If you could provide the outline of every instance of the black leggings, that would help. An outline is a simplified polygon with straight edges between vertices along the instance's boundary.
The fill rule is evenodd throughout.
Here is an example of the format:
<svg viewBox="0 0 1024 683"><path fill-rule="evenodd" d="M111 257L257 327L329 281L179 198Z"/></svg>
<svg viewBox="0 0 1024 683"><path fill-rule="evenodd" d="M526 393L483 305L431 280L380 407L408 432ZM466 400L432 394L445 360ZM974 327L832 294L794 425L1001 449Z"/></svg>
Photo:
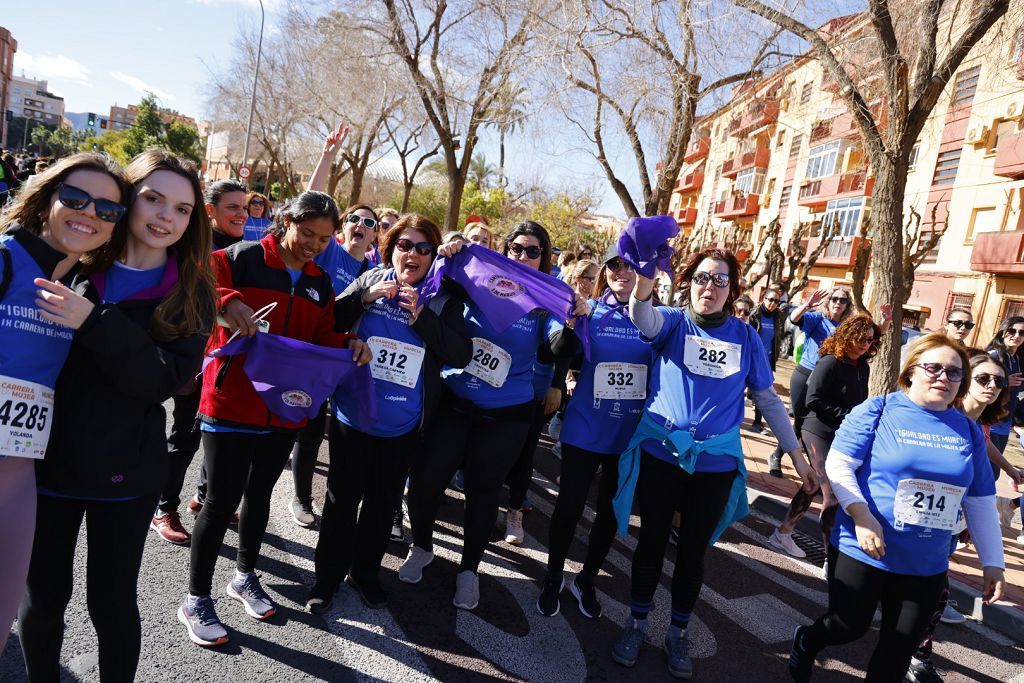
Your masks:
<svg viewBox="0 0 1024 683"><path fill-rule="evenodd" d="M155 494L124 501L92 501L39 495L37 521L26 591L19 611L19 632L29 680L35 682L60 680L60 656L64 633L64 614L71 599L74 585L74 561L78 537L84 517L86 528L87 550L86 588L88 612L98 636L100 677L104 683L134 681L141 648L141 625L137 602L137 584L147 532L156 500Z"/></svg>
<svg viewBox="0 0 1024 683"><path fill-rule="evenodd" d="M324 438L328 415L329 403L325 403L317 417L309 421L307 425L298 432L294 446L291 452L291 466L294 484L295 497L301 504L312 505L312 484L320 446Z"/></svg>
<svg viewBox="0 0 1024 683"><path fill-rule="evenodd" d="M939 602L925 631L921 642L913 656L920 661L925 661L930 659L933 651L933 645L934 633L948 604L950 595L948 574L940 597Z"/></svg>
<svg viewBox="0 0 1024 683"><path fill-rule="evenodd" d="M359 583L376 583L381 562L387 547L396 504L400 497L412 458L422 450L422 442L418 428L397 437L372 436L331 419L329 444L331 452L331 463L328 476L328 487L315 555L316 582L321 585L336 587L349 571Z"/></svg>
<svg viewBox="0 0 1024 683"><path fill-rule="evenodd" d="M877 644L869 663L865 680L883 683L902 681L908 668L911 657L920 643L945 586L946 572L930 576L918 576L895 574L861 562L842 553L830 544L828 554L829 607L826 614L815 621L804 633L803 645L812 656L827 646L843 644L857 640L869 630L877 605L881 604L882 617Z"/></svg>
<svg viewBox="0 0 1024 683"><path fill-rule="evenodd" d="M463 467L465 497L464 544L459 571L470 570L476 572L490 538L498 512L498 501L504 481L521 450L529 429L528 410L532 410L532 404L525 404L516 412L524 416L522 420L490 418L457 410L451 397L441 399L436 418L431 428L426 451L415 460L412 469L409 496L409 511L414 543L423 550L432 551L433 529L441 499L450 480L459 467Z"/></svg>
<svg viewBox="0 0 1024 683"><path fill-rule="evenodd" d="M567 443L562 443L561 475L558 495L551 519L549 536L548 577L559 578L562 574L567 554L572 542L575 530L584 510L591 483L600 465L602 471L596 504L596 517L590 531L585 560L580 575L591 582L597 575L613 542L616 528L612 500L617 490L619 454L603 454L585 450Z"/></svg>
<svg viewBox="0 0 1024 683"><path fill-rule="evenodd" d="M524 445L506 479L509 491L508 509L513 510L520 509L524 504L529 486L532 482L534 470L534 455L547 417L544 413L544 401L537 401L535 410Z"/></svg>
<svg viewBox="0 0 1024 683"><path fill-rule="evenodd" d="M660 578L674 513L678 510L681 518L672 585L672 623L682 627L688 622L703 583L703 569L705 552L729 499L737 472L696 472L689 475L677 465L669 463L644 452L642 456L637 488L641 525L639 537L632 563L631 588L631 610L635 618L645 618L652 605L653 597Z"/></svg>
<svg viewBox="0 0 1024 683"><path fill-rule="evenodd" d="M229 522L245 495L240 514L237 567L240 572L254 572L268 521L272 491L281 473L295 439L294 431L263 434L232 432L202 432L206 466L209 477L207 497L193 530L189 579L189 592L195 596L210 595L214 570Z"/></svg>
<svg viewBox="0 0 1024 683"><path fill-rule="evenodd" d="M790 380L790 410L793 416L793 424L795 433L799 439L802 434L802 426L806 411L806 402L807 384L811 371L802 366L797 365L792 372ZM774 455L780 458L783 452L780 444L776 449Z"/></svg>
<svg viewBox="0 0 1024 683"><path fill-rule="evenodd" d="M202 389L198 387L192 393L173 396L172 426L168 438L168 452L169 460L168 475L159 499L158 508L161 513L174 512L178 509L186 473L200 445L200 434L197 423L197 415ZM200 495L205 496L205 474L200 479Z"/></svg>

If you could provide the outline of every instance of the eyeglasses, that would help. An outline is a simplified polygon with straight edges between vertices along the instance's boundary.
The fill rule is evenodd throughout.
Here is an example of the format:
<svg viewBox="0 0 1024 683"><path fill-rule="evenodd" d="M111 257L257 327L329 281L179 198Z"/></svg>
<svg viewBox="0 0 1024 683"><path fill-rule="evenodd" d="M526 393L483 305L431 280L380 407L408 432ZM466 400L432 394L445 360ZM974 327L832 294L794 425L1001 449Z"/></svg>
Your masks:
<svg viewBox="0 0 1024 683"><path fill-rule="evenodd" d="M976 383L982 386L988 386L994 383L997 388L1001 389L1007 386L1007 381L1005 377L997 375L992 375L987 373L983 373L974 376L973 379Z"/></svg>
<svg viewBox="0 0 1024 683"><path fill-rule="evenodd" d="M777 303L781 302L779 298L766 298L765 297L764 302L769 303Z"/></svg>
<svg viewBox="0 0 1024 683"><path fill-rule="evenodd" d="M879 341L879 337L875 336L870 336L872 337L867 337L860 340L860 344L869 344L874 345Z"/></svg>
<svg viewBox="0 0 1024 683"><path fill-rule="evenodd" d="M259 199L253 199L250 203L250 205L262 206L266 203L263 200Z"/></svg>
<svg viewBox="0 0 1024 683"><path fill-rule="evenodd" d="M579 274L578 279L580 279L585 280L589 282L593 282L596 280L596 276L580 275Z"/></svg>
<svg viewBox="0 0 1024 683"><path fill-rule="evenodd" d="M713 282L714 286L718 288L724 288L729 286L729 275L724 273L717 273L697 272L691 277L691 282L699 286L706 286L709 282Z"/></svg>
<svg viewBox="0 0 1024 683"><path fill-rule="evenodd" d="M1024 329L1020 328L1011 328L1004 331L1004 336L1024 336Z"/></svg>
<svg viewBox="0 0 1024 683"><path fill-rule="evenodd" d="M955 366L944 366L939 363L926 363L913 366L921 368L929 378L937 379L944 373L950 382L959 382L963 377L963 372L962 368Z"/></svg>
<svg viewBox="0 0 1024 683"><path fill-rule="evenodd" d="M832 302L845 304L849 304L850 299L846 297L831 297L830 300Z"/></svg>
<svg viewBox="0 0 1024 683"><path fill-rule="evenodd" d="M379 225L381 230L385 230L385 231L391 228L392 224L388 222L383 222L383 221L379 223Z"/></svg>
<svg viewBox="0 0 1024 683"><path fill-rule="evenodd" d="M952 325L958 329L963 328L967 330L972 330L975 326L974 322L959 320L947 320L946 323Z"/></svg>
<svg viewBox="0 0 1024 683"><path fill-rule="evenodd" d="M126 211L126 207L114 201L94 198L82 189L60 182L57 187L58 199L67 208L78 211L84 210L91 202L94 206L96 217L105 222L116 223L122 218Z"/></svg>
<svg viewBox="0 0 1024 683"><path fill-rule="evenodd" d="M426 256L433 254L435 250L434 244L427 242L423 242L415 243L406 238L401 238L395 244L396 249L404 254L415 248L417 255Z"/></svg>
<svg viewBox="0 0 1024 683"><path fill-rule="evenodd" d="M608 270L614 273L618 273L624 271L629 272L633 272L634 268L629 264L617 258L615 258L605 264Z"/></svg>
<svg viewBox="0 0 1024 683"><path fill-rule="evenodd" d="M748 309L735 309L735 314L738 316L745 317L750 315L751 311Z"/></svg>
<svg viewBox="0 0 1024 683"><path fill-rule="evenodd" d="M347 215L346 222L352 224L361 224L366 228L375 232L379 224L377 220L371 217L362 217L354 213Z"/></svg>
<svg viewBox="0 0 1024 683"><path fill-rule="evenodd" d="M544 250L539 246L529 246L527 247L515 242L508 242L508 250L517 257L525 253L529 259L534 260L541 258Z"/></svg>

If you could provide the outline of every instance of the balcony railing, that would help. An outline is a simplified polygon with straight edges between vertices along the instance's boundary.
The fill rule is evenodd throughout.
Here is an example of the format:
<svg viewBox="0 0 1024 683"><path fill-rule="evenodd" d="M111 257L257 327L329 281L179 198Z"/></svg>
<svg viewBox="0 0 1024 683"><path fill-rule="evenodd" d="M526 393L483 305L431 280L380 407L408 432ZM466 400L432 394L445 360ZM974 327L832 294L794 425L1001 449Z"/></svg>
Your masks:
<svg viewBox="0 0 1024 683"><path fill-rule="evenodd" d="M868 196L873 192L874 178L867 175L867 171L862 169L841 174L836 174L811 181L800 187L797 200L797 205L810 207L823 205L832 200L858 196Z"/></svg>
<svg viewBox="0 0 1024 683"><path fill-rule="evenodd" d="M809 141L812 146L844 138L859 136L859 131L850 112L845 111L840 114L817 122L812 125ZM887 109L883 108L884 101L880 101L870 107L871 116L880 130L884 128L887 121Z"/></svg>
<svg viewBox="0 0 1024 683"><path fill-rule="evenodd" d="M673 212L673 216L680 225L695 225L698 209L694 206L687 207L681 208Z"/></svg>
<svg viewBox="0 0 1024 683"><path fill-rule="evenodd" d="M704 173L699 171L695 171L679 179L676 184L673 191L683 193L701 189L704 181Z"/></svg>
<svg viewBox="0 0 1024 683"><path fill-rule="evenodd" d="M819 255L814 265L827 266L852 267L855 255L862 238L858 237L836 237L831 239ZM807 240L806 254L811 254L817 249L821 242L821 238L811 238Z"/></svg>
<svg viewBox="0 0 1024 683"><path fill-rule="evenodd" d="M722 167L722 177L734 177L741 171L750 168L759 168L763 169L768 167L771 153L770 149L766 147L758 147L751 151L742 153L726 161Z"/></svg>
<svg viewBox="0 0 1024 683"><path fill-rule="evenodd" d="M990 273L998 275L1019 275L1024 274L1024 230L1012 231L984 232L974 235L974 244L971 256L971 268L976 271Z"/></svg>
<svg viewBox="0 0 1024 683"><path fill-rule="evenodd" d="M1024 178L1024 134L1019 133L1012 135L1004 135L999 137L993 171L995 175L1016 179Z"/></svg>
<svg viewBox="0 0 1024 683"><path fill-rule="evenodd" d="M737 218L757 215L760 207L760 199L759 195L753 194L749 194L730 198L715 203L713 212L715 216L721 219Z"/></svg>
<svg viewBox="0 0 1024 683"><path fill-rule="evenodd" d="M777 120L779 112L779 102L777 98L771 97L757 100L751 103L746 110L739 118L734 120L734 126L730 123L730 134L738 136L745 135L751 131L773 123Z"/></svg>
<svg viewBox="0 0 1024 683"><path fill-rule="evenodd" d="M702 136L693 139L688 145L684 154L684 163L693 163L707 156L710 148L710 136Z"/></svg>

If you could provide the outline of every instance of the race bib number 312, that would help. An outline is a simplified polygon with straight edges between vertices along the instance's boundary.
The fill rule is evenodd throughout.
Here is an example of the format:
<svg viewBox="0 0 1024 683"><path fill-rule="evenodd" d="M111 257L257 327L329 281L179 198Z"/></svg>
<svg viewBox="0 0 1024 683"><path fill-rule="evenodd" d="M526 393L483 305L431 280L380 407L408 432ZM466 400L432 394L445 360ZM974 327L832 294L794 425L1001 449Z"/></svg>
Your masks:
<svg viewBox="0 0 1024 683"><path fill-rule="evenodd" d="M373 379L391 382L409 388L414 388L418 380L425 354L424 348L385 337L373 336L366 341L373 355L370 366Z"/></svg>
<svg viewBox="0 0 1024 683"><path fill-rule="evenodd" d="M896 491L893 509L895 528L900 529L906 525L913 525L948 531L953 531L957 525L961 502L966 488L923 479L904 479L899 482Z"/></svg>
<svg viewBox="0 0 1024 683"><path fill-rule="evenodd" d="M44 457L50 432L54 392L51 388L24 380L0 376L0 455L40 459Z"/></svg>
<svg viewBox="0 0 1024 683"><path fill-rule="evenodd" d="M691 335L687 335L685 339L684 352L684 363L688 370L697 375L715 378L723 378L728 377L740 371L740 365L742 348L740 344Z"/></svg>
<svg viewBox="0 0 1024 683"><path fill-rule="evenodd" d="M472 337L473 348L471 360L464 371L499 389L505 382L511 366L511 355L506 351L492 342L484 338Z"/></svg>

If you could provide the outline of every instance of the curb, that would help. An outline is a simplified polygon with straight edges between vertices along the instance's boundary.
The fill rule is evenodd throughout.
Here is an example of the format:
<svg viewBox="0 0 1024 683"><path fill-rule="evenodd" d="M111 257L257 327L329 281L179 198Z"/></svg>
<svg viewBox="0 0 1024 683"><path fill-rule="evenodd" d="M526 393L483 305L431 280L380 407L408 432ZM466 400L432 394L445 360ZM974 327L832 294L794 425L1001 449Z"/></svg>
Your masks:
<svg viewBox="0 0 1024 683"><path fill-rule="evenodd" d="M1024 610L1006 605L985 605L978 590L950 576L950 597L958 602L959 609L978 621L1008 637L1017 643L1024 642ZM748 487L749 507L775 519L782 519L788 508L789 501L774 495ZM821 535L820 525L812 515L805 515L798 523L796 529L812 539L819 539Z"/></svg>

